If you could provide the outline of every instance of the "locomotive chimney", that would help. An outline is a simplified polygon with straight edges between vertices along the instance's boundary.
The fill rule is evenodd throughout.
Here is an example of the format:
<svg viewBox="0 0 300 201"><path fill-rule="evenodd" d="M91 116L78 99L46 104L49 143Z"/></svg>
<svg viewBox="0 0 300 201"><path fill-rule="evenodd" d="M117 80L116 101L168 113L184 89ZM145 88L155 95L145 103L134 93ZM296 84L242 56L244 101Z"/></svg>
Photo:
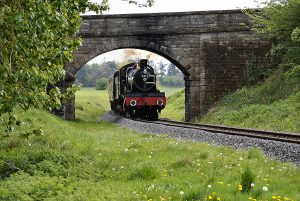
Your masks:
<svg viewBox="0 0 300 201"><path fill-rule="evenodd" d="M141 59L140 62L140 68L147 68L148 60L146 59Z"/></svg>

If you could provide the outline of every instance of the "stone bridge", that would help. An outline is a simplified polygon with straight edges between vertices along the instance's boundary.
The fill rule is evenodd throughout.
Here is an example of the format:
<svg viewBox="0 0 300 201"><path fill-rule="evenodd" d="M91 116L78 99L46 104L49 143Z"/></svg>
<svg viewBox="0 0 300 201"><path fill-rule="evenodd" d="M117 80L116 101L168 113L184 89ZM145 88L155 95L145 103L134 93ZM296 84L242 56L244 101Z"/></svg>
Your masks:
<svg viewBox="0 0 300 201"><path fill-rule="evenodd" d="M83 22L79 35L83 38L83 44L74 54L74 61L66 65L65 69L70 73L63 85L62 88L69 86L75 81L72 78L82 66L95 57L102 54L113 50L125 48L133 48L147 50L153 52L162 56L174 63L184 74L186 83L185 90L185 104L186 108L185 117L187 121L195 117L203 115L211 106L216 101L227 93L243 86L245 82L244 76L245 72L245 64L250 55L254 55L260 57L264 57L268 51L270 46L268 41L263 40L249 29L250 24L249 19L241 10L226 10L222 11L211 11L168 13L112 15L82 16ZM74 100L70 100L64 107L64 114L67 119L75 119Z"/></svg>

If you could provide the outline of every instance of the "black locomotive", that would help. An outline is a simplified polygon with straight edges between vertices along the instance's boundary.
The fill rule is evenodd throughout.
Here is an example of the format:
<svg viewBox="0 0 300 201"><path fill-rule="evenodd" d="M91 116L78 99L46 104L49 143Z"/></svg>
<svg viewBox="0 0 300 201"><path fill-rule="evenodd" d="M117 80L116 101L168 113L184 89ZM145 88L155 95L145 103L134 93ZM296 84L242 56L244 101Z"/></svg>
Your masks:
<svg viewBox="0 0 300 201"><path fill-rule="evenodd" d="M151 120L155 120L158 119L158 115L163 108L164 108L166 104L166 100L165 93L158 90L156 86L156 75L154 71L154 68L148 65L148 59L143 59L136 63L131 63L124 66L120 69L114 73L114 74L109 80L108 88L109 98L112 110L127 117L132 118L138 116L147 118Z"/></svg>

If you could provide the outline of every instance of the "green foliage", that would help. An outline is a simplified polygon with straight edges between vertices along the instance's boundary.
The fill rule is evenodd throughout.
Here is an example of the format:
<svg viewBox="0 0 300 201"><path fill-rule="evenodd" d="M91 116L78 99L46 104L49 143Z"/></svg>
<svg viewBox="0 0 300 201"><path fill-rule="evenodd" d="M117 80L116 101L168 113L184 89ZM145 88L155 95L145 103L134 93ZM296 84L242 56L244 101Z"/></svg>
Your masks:
<svg viewBox="0 0 300 201"><path fill-rule="evenodd" d="M265 2L265 6L260 12L254 11L247 11L248 15L252 18L254 25L253 29L267 38L273 43L273 52L277 52L277 55L281 55L280 60L285 63L289 63L300 64L300 41L299 37L300 33L299 29L300 25L300 0L272 0Z"/></svg>
<svg viewBox="0 0 300 201"><path fill-rule="evenodd" d="M81 42L77 35L81 22L80 13L87 10L102 11L108 9L108 2L104 0L101 5L97 5L86 0L66 1L50 1L42 0L38 1L32 0L25 1L19 0L2 0L0 4L0 39L0 117L7 113L12 116L15 108L19 107L25 110L32 107L42 108L43 107L56 107L60 102L61 97L60 93L53 93L51 98L46 92L46 88L48 84L53 85L65 76L63 64L72 61L72 52L80 46ZM57 91L57 87L52 87Z"/></svg>
<svg viewBox="0 0 300 201"><path fill-rule="evenodd" d="M158 78L159 82L162 86L173 87L184 87L185 84L184 77L183 73L173 64L172 63L168 66L166 74L165 71L165 65L164 65L161 63L158 70L160 73L158 74Z"/></svg>
<svg viewBox="0 0 300 201"><path fill-rule="evenodd" d="M243 172L241 180L242 190L242 192L247 193L249 193L252 188L251 184L254 184L254 179L255 177L249 167L248 166L244 172Z"/></svg>
<svg viewBox="0 0 300 201"><path fill-rule="evenodd" d="M246 70L245 75L247 83L248 86L254 85L262 81L267 77L268 77L270 73L268 68L267 65L268 64L263 63L261 58L256 57L256 56L253 55L249 57L246 63Z"/></svg>
<svg viewBox="0 0 300 201"><path fill-rule="evenodd" d="M105 78L102 78L98 79L96 83L96 88L95 86L96 90L103 90L107 89L108 84L108 80Z"/></svg>
<svg viewBox="0 0 300 201"><path fill-rule="evenodd" d="M78 71L76 75L77 82L80 83L85 87L95 87L96 85L97 79L102 78L110 78L117 69L119 64L114 61L106 61L100 64L87 64Z"/></svg>
<svg viewBox="0 0 300 201"><path fill-rule="evenodd" d="M171 87L184 87L184 85L185 83L183 78L182 75L175 75L171 76L168 76L162 79L160 79L160 84L164 86Z"/></svg>

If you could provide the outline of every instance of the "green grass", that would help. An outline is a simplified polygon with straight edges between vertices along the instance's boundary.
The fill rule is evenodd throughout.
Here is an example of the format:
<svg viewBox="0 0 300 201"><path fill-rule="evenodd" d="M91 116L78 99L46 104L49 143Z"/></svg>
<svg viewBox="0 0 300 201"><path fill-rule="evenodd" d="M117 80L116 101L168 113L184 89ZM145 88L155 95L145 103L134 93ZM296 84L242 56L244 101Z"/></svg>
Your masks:
<svg viewBox="0 0 300 201"><path fill-rule="evenodd" d="M219 124L239 127L281 131L300 132L300 76L292 78L286 76L287 74L284 69L279 69L266 81L256 86L249 88L244 88L226 96L202 118L197 122L213 124Z"/></svg>
<svg viewBox="0 0 300 201"><path fill-rule="evenodd" d="M108 94L107 90L97 90L94 88L82 88L80 91L76 92L75 96L76 96L75 100L76 104L76 118L85 121L94 121L101 115L105 113L110 110L110 107L108 98Z"/></svg>
<svg viewBox="0 0 300 201"><path fill-rule="evenodd" d="M184 89L185 88L179 87L180 88L176 87L168 87L160 86L159 89L161 92L165 92L166 97L169 97L178 92Z"/></svg>
<svg viewBox="0 0 300 201"><path fill-rule="evenodd" d="M165 109L161 111L161 113L160 117L165 118L181 121L184 121L185 113L185 94L183 89L180 89L182 90L175 92L177 93L172 94L169 96L167 96L167 103Z"/></svg>
<svg viewBox="0 0 300 201"><path fill-rule="evenodd" d="M248 200L254 198L261 200L272 200L272 196L280 196L299 201L300 183L300 170L293 165L269 160L264 157L259 150L253 148L248 151L238 151L228 148L217 147L202 143L187 142L166 138L166 135L154 136L147 134L141 134L104 122L95 122L96 113L102 114L107 105L95 91L81 90L78 94L77 104L83 107L77 121L65 121L44 111L34 110L18 113L19 118L24 119L24 125L8 136L1 132L0 136L0 200L157 200L204 200L210 197L223 200ZM254 173L254 185L249 194L239 192L239 184L241 184L243 172L248 169ZM44 131L43 135L30 135L26 138L20 137L18 135L41 126ZM263 186L268 187L268 191L262 191ZM1 131L5 128L0 126Z"/></svg>

